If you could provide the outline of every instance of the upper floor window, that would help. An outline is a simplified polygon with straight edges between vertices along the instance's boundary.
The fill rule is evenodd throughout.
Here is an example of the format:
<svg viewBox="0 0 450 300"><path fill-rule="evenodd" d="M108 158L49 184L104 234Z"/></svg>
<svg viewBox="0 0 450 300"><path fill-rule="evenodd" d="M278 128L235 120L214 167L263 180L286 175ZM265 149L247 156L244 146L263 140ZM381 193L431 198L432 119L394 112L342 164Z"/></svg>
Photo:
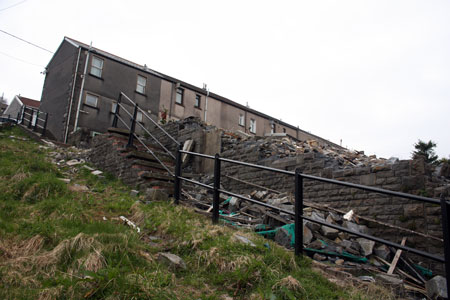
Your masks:
<svg viewBox="0 0 450 300"><path fill-rule="evenodd" d="M85 100L85 104L90 106L97 107L98 99L98 97L90 94L86 94Z"/></svg>
<svg viewBox="0 0 450 300"><path fill-rule="evenodd" d="M271 123L270 127L271 125L271 134L275 133L275 123Z"/></svg>
<svg viewBox="0 0 450 300"><path fill-rule="evenodd" d="M283 133L286 133L286 128L283 128Z"/></svg>
<svg viewBox="0 0 450 300"><path fill-rule="evenodd" d="M183 99L184 93L184 89L180 88L177 88L176 95L176 103L182 105L183 105Z"/></svg>
<svg viewBox="0 0 450 300"><path fill-rule="evenodd" d="M239 117L239 123L237 123L241 126L245 126L244 115L245 114L240 114Z"/></svg>
<svg viewBox="0 0 450 300"><path fill-rule="evenodd" d="M94 56L93 56L92 60L90 73L98 77L102 77L102 72L104 60Z"/></svg>
<svg viewBox="0 0 450 300"><path fill-rule="evenodd" d="M256 133L256 120L252 119L250 119L250 132L252 133Z"/></svg>
<svg viewBox="0 0 450 300"><path fill-rule="evenodd" d="M145 94L146 84L146 78L142 76L138 75L137 78L137 82L136 91L140 93Z"/></svg>
<svg viewBox="0 0 450 300"><path fill-rule="evenodd" d="M199 108L200 108L201 100L201 96L197 94L196 95L195 100L194 107Z"/></svg>

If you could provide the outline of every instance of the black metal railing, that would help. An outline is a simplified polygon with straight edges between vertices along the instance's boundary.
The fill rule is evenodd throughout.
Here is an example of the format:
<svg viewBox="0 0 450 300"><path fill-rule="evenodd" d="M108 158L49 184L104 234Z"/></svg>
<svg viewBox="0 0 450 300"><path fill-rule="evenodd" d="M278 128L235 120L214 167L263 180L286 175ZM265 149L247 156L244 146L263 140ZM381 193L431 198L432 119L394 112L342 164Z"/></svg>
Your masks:
<svg viewBox="0 0 450 300"><path fill-rule="evenodd" d="M19 120L18 118L12 118L10 114L6 115L0 115L0 123L8 123L17 124Z"/></svg>
<svg viewBox="0 0 450 300"><path fill-rule="evenodd" d="M445 269L447 284L447 292L450 292L450 255L449 218L449 203L442 194L440 200L377 188L309 175L303 174L297 170L294 172L223 158L218 155L212 156L183 150L178 148L175 171L174 192L175 204L179 204L181 193L182 181L191 183L213 191L213 196L212 221L216 224L219 220L219 200L220 192L267 208L294 216L295 224L295 254L300 256L303 252L303 220L322 225L399 249L445 264ZM444 257L406 246L367 234L362 233L337 225L317 220L303 215L304 200L303 179L322 182L383 194L388 196L392 196L433 204L440 205L442 212L442 223L444 246ZM294 177L295 185L295 205L294 212L243 196L220 188L221 166L221 162L230 163L286 175ZM213 186L183 177L181 171L181 153L214 160L215 161L214 168L214 182Z"/></svg>
<svg viewBox="0 0 450 300"><path fill-rule="evenodd" d="M136 124L158 144L164 151L167 154L173 159L175 160L175 155L156 138L145 126L136 120L138 111L148 120L174 143L177 149L180 145L180 143L168 133L156 122L136 103L125 94L122 91L119 95L114 114L114 119L113 117L112 127L117 128L119 119L125 127L129 130L129 136L128 140L127 147L133 147L134 140L137 139L140 143L146 150L150 154L158 161L171 176L174 176L173 172L170 169L146 144L136 133ZM133 113L127 110L125 106L122 102L123 99L127 100L133 109ZM130 122L128 124L120 115L121 111L125 112L130 118Z"/></svg>
<svg viewBox="0 0 450 300"><path fill-rule="evenodd" d="M48 116L48 112L43 112L36 108L31 107L24 105L18 113L17 118L18 122L32 130L36 132L40 132L45 137L47 126Z"/></svg>

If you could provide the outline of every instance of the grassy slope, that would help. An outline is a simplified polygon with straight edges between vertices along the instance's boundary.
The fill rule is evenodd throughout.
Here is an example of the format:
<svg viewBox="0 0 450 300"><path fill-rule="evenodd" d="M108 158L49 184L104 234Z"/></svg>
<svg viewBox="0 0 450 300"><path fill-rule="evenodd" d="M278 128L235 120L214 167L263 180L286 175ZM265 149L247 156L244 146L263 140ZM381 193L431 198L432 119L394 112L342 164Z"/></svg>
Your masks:
<svg viewBox="0 0 450 300"><path fill-rule="evenodd" d="M312 271L308 259L297 259L290 253L271 242L247 232L240 232L255 242L256 248L233 241L234 228L212 225L210 220L196 214L190 209L164 202L154 202L148 205L139 204L136 198L129 196L129 189L109 176L102 179L92 175L85 168L58 168L45 159L47 153L54 150L42 149L34 142L11 139L8 135L23 136L18 128L11 131L0 131L0 228L0 298L41 299L67 298L116 299L223 299L226 294L236 299L354 299L369 298L353 289L343 290ZM187 270L173 270L158 261L157 252L171 252L183 258L187 266ZM57 177L66 177L69 172L73 182L89 186L90 192L73 192ZM119 215L125 215L141 226L141 234L119 221ZM150 241L149 235L159 237Z"/></svg>

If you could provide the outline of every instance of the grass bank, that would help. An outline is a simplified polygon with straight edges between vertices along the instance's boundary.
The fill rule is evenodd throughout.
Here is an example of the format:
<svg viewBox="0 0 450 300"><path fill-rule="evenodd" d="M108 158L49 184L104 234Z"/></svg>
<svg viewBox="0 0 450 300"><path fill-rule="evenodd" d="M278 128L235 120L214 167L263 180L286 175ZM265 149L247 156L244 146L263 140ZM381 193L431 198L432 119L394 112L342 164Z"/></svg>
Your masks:
<svg viewBox="0 0 450 300"><path fill-rule="evenodd" d="M71 159L71 149L46 148L26 138L19 128L0 130L0 298L5 299L362 299L387 299L380 289L361 291L354 287L346 288L339 287L311 270L309 259L300 259L271 242L249 232L239 231L239 235L247 237L253 242L253 246L242 243L235 238L236 230L222 225L212 225L209 219L198 215L188 208L158 201L146 205L139 202L137 197L130 196L130 189L111 176L94 176L82 164L70 167L62 162L58 165L50 161L50 157L63 156L65 160ZM160 262L158 254L162 252L169 252L177 255L185 261L186 268L174 268ZM126 225L119 218L123 214L141 228L140 232ZM77 185L89 187L87 191L79 191L73 187ZM60 178L71 178L71 183L64 183Z"/></svg>

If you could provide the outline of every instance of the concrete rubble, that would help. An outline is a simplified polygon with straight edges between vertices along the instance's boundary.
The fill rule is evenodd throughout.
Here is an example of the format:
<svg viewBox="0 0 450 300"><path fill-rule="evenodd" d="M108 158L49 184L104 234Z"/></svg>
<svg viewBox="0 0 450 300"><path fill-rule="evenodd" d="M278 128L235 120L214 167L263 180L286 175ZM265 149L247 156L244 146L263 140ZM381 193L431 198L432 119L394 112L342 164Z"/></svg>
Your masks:
<svg viewBox="0 0 450 300"><path fill-rule="evenodd" d="M403 253L402 263L397 264L392 275L387 274L396 250L385 245L348 233L309 221L303 220L303 239L304 253L315 260L331 264L340 269L366 279L365 281L376 281L389 287L399 295L416 295L418 300L427 295L425 275L429 270L420 268L420 264L415 264ZM252 230L259 234L272 239L279 244L291 250L295 246L294 222L294 216L290 214L277 212L273 209L263 207L254 203L233 197L227 197L221 194L220 217L226 224ZM346 228L355 232L370 235L372 231L354 212L340 213L306 205L304 209L304 215L314 220L329 223ZM294 212L294 200L290 194L256 190L245 197L280 208L287 211ZM195 191L188 192L184 191L188 204L193 205L198 212L209 215L212 211L210 191L194 189ZM245 237L237 235L234 239L245 244L252 242ZM442 293L435 287L434 281L430 281L427 284L434 293ZM414 273L406 266L414 266ZM361 272L367 274L361 277ZM434 280L439 283L439 278ZM208 179L203 179L208 183Z"/></svg>

